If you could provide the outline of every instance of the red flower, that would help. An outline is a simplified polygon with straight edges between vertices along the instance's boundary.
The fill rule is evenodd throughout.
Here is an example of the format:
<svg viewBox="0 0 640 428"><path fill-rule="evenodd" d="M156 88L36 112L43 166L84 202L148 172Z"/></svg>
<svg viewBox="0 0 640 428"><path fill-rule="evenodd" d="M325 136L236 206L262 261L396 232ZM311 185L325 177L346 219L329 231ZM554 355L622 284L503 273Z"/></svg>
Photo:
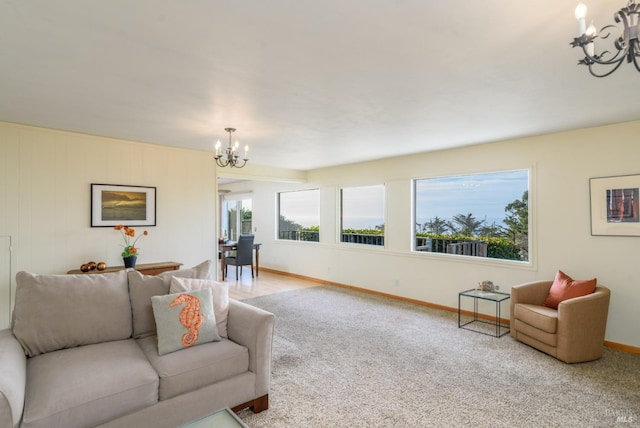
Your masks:
<svg viewBox="0 0 640 428"><path fill-rule="evenodd" d="M130 256L138 254L138 250L135 246L138 239L142 236L147 236L149 232L145 230L141 236L136 237L135 229L122 225L117 225L113 229L120 231L123 237L125 244L122 251L121 256L124 257ZM133 241L132 242L131 238L135 238Z"/></svg>

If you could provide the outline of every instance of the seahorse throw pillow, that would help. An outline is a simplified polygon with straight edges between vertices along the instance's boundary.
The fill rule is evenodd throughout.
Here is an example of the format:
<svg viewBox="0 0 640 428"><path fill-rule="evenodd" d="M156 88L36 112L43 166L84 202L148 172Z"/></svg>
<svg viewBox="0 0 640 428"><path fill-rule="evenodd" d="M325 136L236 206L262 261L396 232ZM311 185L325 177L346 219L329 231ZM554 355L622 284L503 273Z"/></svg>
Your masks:
<svg viewBox="0 0 640 428"><path fill-rule="evenodd" d="M219 334L221 338L227 338L227 324L229 308L229 288L228 284L209 280L193 278L183 278L173 277L171 280L169 293L173 293L188 292L208 288L212 289L213 304L213 308Z"/></svg>
<svg viewBox="0 0 640 428"><path fill-rule="evenodd" d="M151 297L152 307L157 328L158 348L159 356L196 345L220 340L213 309L211 289L203 289L182 293L155 296Z"/></svg>

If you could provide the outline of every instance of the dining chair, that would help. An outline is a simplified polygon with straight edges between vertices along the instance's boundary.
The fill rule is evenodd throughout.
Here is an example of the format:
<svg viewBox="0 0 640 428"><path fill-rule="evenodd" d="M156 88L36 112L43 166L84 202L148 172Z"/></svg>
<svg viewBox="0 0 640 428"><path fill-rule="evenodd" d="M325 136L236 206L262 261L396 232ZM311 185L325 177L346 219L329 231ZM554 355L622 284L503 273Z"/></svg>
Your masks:
<svg viewBox="0 0 640 428"><path fill-rule="evenodd" d="M236 278L238 278L238 267L240 267L240 276L242 273L242 266L249 265L251 266L252 279L254 277L253 264L253 249L254 235L240 235L237 242L236 254L228 257L226 257L225 276L227 276L227 269L228 265L232 265L236 266Z"/></svg>

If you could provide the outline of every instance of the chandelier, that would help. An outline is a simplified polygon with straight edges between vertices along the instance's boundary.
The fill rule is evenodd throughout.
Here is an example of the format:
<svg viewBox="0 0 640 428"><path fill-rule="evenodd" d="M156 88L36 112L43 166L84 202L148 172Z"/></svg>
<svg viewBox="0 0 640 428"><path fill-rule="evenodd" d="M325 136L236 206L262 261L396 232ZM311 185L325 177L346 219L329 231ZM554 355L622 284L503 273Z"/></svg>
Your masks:
<svg viewBox="0 0 640 428"><path fill-rule="evenodd" d="M229 146L222 150L220 140L217 141L215 148L216 153L214 157L218 166L222 167L231 166L229 167L241 168L245 166L248 160L248 153L249 147L245 146L242 162L239 161L239 143L237 140L233 146L231 141L232 133L237 130L234 128L225 128L225 131L229 133Z"/></svg>
<svg viewBox="0 0 640 428"><path fill-rule="evenodd" d="M640 7L635 0L629 0L627 6L619 10L614 16L615 24L610 24L603 27L598 35L592 22L587 29L586 24L587 7L581 3L575 8L575 15L578 22L578 37L571 42L572 47L581 47L585 55L584 59L579 60L578 64L588 66L590 74L596 77L604 77L608 76L618 69L625 59L627 63L633 63L636 69L640 72L640 65L637 59L640 55L638 41L638 36L640 32ZM597 38L604 40L610 37L613 51L605 50L600 53L595 53L593 41Z"/></svg>

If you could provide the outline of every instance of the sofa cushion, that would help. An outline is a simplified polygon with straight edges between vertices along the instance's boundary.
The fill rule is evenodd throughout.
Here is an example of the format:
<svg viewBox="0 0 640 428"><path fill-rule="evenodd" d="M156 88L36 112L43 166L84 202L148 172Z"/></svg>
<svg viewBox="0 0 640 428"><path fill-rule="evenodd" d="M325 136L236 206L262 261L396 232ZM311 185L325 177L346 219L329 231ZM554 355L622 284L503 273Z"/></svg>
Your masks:
<svg viewBox="0 0 640 428"><path fill-rule="evenodd" d="M22 428L36 428L63 427L67 428L96 426L122 415L157 403L157 394L159 382L158 375L151 366L142 351L132 338L128 340L109 342L56 351L28 359L27 392Z"/></svg>
<svg viewBox="0 0 640 428"><path fill-rule="evenodd" d="M565 300L590 294L594 292L597 284L597 280L596 278L589 280L574 280L563 272L558 270L547 297L544 303L545 306L555 309L557 309L560 303Z"/></svg>
<svg viewBox="0 0 640 428"><path fill-rule="evenodd" d="M145 337L137 340L139 345L160 377L159 400L166 400L183 393L195 390L210 384L247 372L249 368L249 354L247 348L226 339L216 342L212 342L192 347L176 352L160 356L158 352L156 336Z"/></svg>
<svg viewBox="0 0 640 428"><path fill-rule="evenodd" d="M108 274L50 275L41 275L20 271L16 276L17 285L12 327L13 333L22 345L27 355L32 356L65 348L128 338L132 332L131 309L127 284L127 272L122 271Z"/></svg>
<svg viewBox="0 0 640 428"><path fill-rule="evenodd" d="M556 334L557 326L558 315L557 310L543 306L519 303L514 306L514 318L523 322L535 328L551 334Z"/></svg>
<svg viewBox="0 0 640 428"><path fill-rule="evenodd" d="M175 277L171 279L170 289L170 293L177 293L203 289L207 288L212 290L213 307L218 331L220 337L227 338L227 323L229 307L229 289L228 284L226 284L211 280L205 280L190 278L179 278Z"/></svg>
<svg viewBox="0 0 640 428"><path fill-rule="evenodd" d="M159 356L196 345L220 340L217 329L210 288L188 292L151 297L154 315L157 328L158 348Z"/></svg>
<svg viewBox="0 0 640 428"><path fill-rule="evenodd" d="M154 276L144 275L137 271L132 270L128 272L129 290L133 320L133 337L138 338L156 334L156 327L151 302L151 297L157 295L165 295L169 293L170 282L172 277L195 278L210 279L212 262L208 260L192 268L164 272Z"/></svg>

